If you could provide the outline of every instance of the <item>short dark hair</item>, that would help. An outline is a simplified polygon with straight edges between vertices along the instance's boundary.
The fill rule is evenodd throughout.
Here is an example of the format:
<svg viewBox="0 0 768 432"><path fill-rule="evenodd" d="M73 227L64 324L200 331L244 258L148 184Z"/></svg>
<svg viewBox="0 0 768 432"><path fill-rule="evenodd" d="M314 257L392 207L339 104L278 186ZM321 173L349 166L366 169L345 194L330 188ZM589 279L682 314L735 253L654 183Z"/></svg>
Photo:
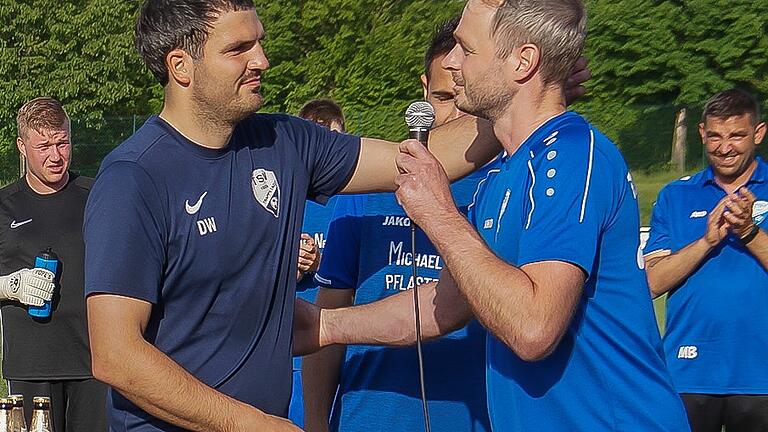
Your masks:
<svg viewBox="0 0 768 432"><path fill-rule="evenodd" d="M447 54L453 49L456 44L456 41L453 34L457 27L461 16L457 16L440 24L434 34L425 55L424 64L425 75L430 79L430 68L433 61L439 56Z"/></svg>
<svg viewBox="0 0 768 432"><path fill-rule="evenodd" d="M31 129L39 132L56 130L63 127L69 127L69 118L61 103L57 100L49 97L39 97L26 102L19 110L17 116L17 130L18 136L24 139L28 137L28 131Z"/></svg>
<svg viewBox="0 0 768 432"><path fill-rule="evenodd" d="M706 104L702 116L702 123L705 123L708 117L712 117L722 119L749 114L753 124L757 124L760 120L761 116L760 107L756 98L749 92L739 89L733 89L723 91L716 94L709 99Z"/></svg>
<svg viewBox="0 0 768 432"><path fill-rule="evenodd" d="M343 131L345 127L345 121L343 112L340 106L333 101L328 99L318 99L307 102L300 110L299 117L329 127L335 122L339 123Z"/></svg>
<svg viewBox="0 0 768 432"><path fill-rule="evenodd" d="M136 24L135 33L135 42L137 51L156 79L165 87L169 80L166 57L173 49L182 49L195 59L201 58L204 46L211 28L221 13L253 9L253 0L145 0Z"/></svg>

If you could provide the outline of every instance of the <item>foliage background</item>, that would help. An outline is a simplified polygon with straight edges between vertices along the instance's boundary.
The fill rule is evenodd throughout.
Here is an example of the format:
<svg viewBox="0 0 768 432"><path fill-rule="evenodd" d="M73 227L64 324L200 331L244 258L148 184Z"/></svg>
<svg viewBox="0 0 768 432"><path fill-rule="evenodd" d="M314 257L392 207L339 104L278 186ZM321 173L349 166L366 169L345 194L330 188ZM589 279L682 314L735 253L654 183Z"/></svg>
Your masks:
<svg viewBox="0 0 768 432"><path fill-rule="evenodd" d="M713 93L736 85L754 92L764 101L768 91L768 3L764 0L586 0L591 15L587 51L593 75L588 96L574 106L620 145L632 169L647 171L664 170L669 159L675 114L683 106L689 107L689 162L692 167L701 163L701 149L695 127L703 102ZM26 100L43 94L62 99L73 119L76 169L94 175L102 156L125 138L151 114L160 111L162 93L133 50L133 25L141 2L135 0L0 0L0 180L12 179L19 166L14 142L16 109ZM408 103L422 96L418 78L422 71L422 56L435 25L461 11L463 0L254 0L268 32L266 47L272 66L265 78L266 111L296 112L305 101L321 96L336 99L347 112L349 129L356 133L393 139L403 138L402 113Z"/></svg>

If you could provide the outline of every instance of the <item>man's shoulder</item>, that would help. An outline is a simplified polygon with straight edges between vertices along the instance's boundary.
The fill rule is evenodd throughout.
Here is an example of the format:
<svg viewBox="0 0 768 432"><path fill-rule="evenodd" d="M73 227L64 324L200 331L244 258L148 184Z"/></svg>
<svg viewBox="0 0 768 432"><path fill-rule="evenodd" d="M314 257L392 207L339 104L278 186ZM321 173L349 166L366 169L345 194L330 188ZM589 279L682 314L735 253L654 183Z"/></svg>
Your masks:
<svg viewBox="0 0 768 432"><path fill-rule="evenodd" d="M254 133L274 131L286 132L297 129L312 127L315 125L311 122L285 113L254 113L238 123L237 128L247 133Z"/></svg>
<svg viewBox="0 0 768 432"><path fill-rule="evenodd" d="M152 159L155 155L164 153L166 149L158 147L164 142L175 139L164 126L158 116L153 116L148 119L136 132L109 153L102 162L100 172L114 163L119 162L133 162L142 165L152 161Z"/></svg>
<svg viewBox="0 0 768 432"><path fill-rule="evenodd" d="M75 176L71 183L75 188L88 192L92 189L94 182L93 178L76 174L72 174Z"/></svg>
<svg viewBox="0 0 768 432"><path fill-rule="evenodd" d="M14 195L21 191L20 182L25 180L23 177L1 188L0 189L0 202L8 199Z"/></svg>
<svg viewBox="0 0 768 432"><path fill-rule="evenodd" d="M683 176L668 183L660 190L659 195L669 195L680 194L689 195L692 191L694 189L700 188L703 183L707 180L707 169L703 170L693 174Z"/></svg>
<svg viewBox="0 0 768 432"><path fill-rule="evenodd" d="M568 111L549 123L535 138L530 147L532 159L536 162L552 162L557 159L566 159L574 162L581 161L588 163L623 163L623 158L615 144L579 114Z"/></svg>

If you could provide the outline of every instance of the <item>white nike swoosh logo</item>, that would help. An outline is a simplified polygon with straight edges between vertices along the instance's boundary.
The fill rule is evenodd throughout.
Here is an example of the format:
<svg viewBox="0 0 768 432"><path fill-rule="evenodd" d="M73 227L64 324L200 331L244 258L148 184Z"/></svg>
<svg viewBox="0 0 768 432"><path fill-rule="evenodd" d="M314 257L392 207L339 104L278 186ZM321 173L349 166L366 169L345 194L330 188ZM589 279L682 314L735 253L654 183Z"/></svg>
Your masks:
<svg viewBox="0 0 768 432"><path fill-rule="evenodd" d="M186 200L185 205L186 211L189 215L193 215L197 213L200 210L203 200L206 196L208 192L207 191L203 193L195 204L191 206L188 200Z"/></svg>
<svg viewBox="0 0 768 432"><path fill-rule="evenodd" d="M12 229L15 229L32 221L32 219L28 219L28 220L20 222L17 223L14 219L10 225L11 230Z"/></svg>

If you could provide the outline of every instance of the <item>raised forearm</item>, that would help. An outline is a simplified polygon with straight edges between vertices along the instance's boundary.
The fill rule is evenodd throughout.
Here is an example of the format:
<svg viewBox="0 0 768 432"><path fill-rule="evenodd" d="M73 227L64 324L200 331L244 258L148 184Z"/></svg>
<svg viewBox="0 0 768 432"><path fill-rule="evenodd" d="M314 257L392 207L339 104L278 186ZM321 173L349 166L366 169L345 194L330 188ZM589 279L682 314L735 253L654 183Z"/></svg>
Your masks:
<svg viewBox="0 0 768 432"><path fill-rule="evenodd" d="M672 254L661 257L653 257L653 254L646 259L646 273L652 297L655 298L660 296L683 283L696 269L709 253L712 248L703 237L691 243L684 248Z"/></svg>
<svg viewBox="0 0 768 432"><path fill-rule="evenodd" d="M553 351L567 328L583 284L583 273L576 267L561 263L548 263L549 268L554 268L559 272L550 272L535 265L521 269L502 260L493 253L465 218L457 213L445 215L445 220L432 224L428 234L444 259L459 288L475 316L494 335L523 359L532 361L541 359Z"/></svg>
<svg viewBox="0 0 768 432"><path fill-rule="evenodd" d="M491 125L488 121L471 116L463 116L431 131L429 142L429 149L441 163L451 181L456 180L480 168L500 153L502 149L500 144L495 136Z"/></svg>
<svg viewBox="0 0 768 432"><path fill-rule="evenodd" d="M487 121L469 116L464 116L431 131L429 142L429 148L440 162L451 180L458 179L480 168L500 153L501 147L493 133L491 125ZM363 138L359 159L351 179L341 192L347 194L390 191L396 190L395 180L399 173L395 160L400 148L397 144L377 139Z"/></svg>

